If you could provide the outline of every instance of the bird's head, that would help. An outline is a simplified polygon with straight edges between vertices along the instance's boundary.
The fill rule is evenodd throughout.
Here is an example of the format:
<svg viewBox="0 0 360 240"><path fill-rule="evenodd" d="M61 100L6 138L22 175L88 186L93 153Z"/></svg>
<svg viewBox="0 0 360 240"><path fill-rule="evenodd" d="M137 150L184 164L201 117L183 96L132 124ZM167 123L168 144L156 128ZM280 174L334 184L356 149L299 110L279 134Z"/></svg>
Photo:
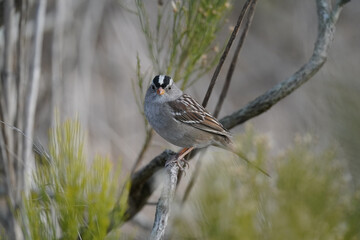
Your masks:
<svg viewBox="0 0 360 240"><path fill-rule="evenodd" d="M155 76L151 83L148 90L148 94L151 94L153 98L157 99L157 100L162 102L175 100L177 98L182 95L182 91L176 86L172 78L168 76L164 75L159 75Z"/></svg>

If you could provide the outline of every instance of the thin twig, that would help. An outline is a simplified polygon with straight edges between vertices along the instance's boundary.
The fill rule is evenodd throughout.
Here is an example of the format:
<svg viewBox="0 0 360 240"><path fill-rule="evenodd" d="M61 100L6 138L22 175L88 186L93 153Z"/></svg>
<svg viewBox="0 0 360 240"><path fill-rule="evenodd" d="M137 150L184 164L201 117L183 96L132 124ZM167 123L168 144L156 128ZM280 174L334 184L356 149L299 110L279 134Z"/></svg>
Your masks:
<svg viewBox="0 0 360 240"><path fill-rule="evenodd" d="M245 25L240 37L239 41L233 56L231 63L229 67L224 85L215 109L214 114L213 112L214 117L217 117L222 107L222 105L226 96L232 79L233 73L235 69L238 57L238 56L243 45L243 44L248 32L250 24L251 24L254 13L255 8L257 1L258 0L255 0L251 2Z"/></svg>
<svg viewBox="0 0 360 240"><path fill-rule="evenodd" d="M138 157L137 158L131 170L131 176L135 171L136 169L139 165L143 159L144 156L147 149L149 148L153 134L153 133L152 129L148 129L146 132L146 136L145 141L142 147Z"/></svg>
<svg viewBox="0 0 360 240"><path fill-rule="evenodd" d="M188 198L193 187L195 183L198 178L202 162L200 157L197 162L195 166L194 172L193 172L190 180L185 190L181 203L183 205Z"/></svg>
<svg viewBox="0 0 360 240"><path fill-rule="evenodd" d="M203 100L202 106L206 107L217 78L224 62L227 56L233 42L235 38L247 11L249 7L249 5L253 0L248 0L244 5L241 11L234 29L223 53L214 73L210 83L206 94ZM231 78L227 78L227 80L225 83L224 88L226 84L230 85ZM181 171L178 176L179 181L181 180L183 172ZM217 117L217 114L213 116Z"/></svg>
<svg viewBox="0 0 360 240"><path fill-rule="evenodd" d="M25 111L25 117L24 121L25 131L24 130L25 135L31 138L33 135L35 116L36 105L38 94L40 78L41 60L42 51L43 33L45 18L47 0L39 0L37 7L36 22L34 28L34 38L32 58L30 68L30 72L29 81ZM34 169L35 162L31 157L32 149L32 142L25 138L24 139L24 156L25 166L24 173L26 177L32 176L31 175L29 170ZM24 183L30 184L29 180ZM25 190L27 188L25 185Z"/></svg>
<svg viewBox="0 0 360 240"><path fill-rule="evenodd" d="M215 118L216 117L217 117L222 107L222 105L226 96L232 79L233 73L235 68L239 53L243 45L245 39L247 35L249 27L251 23L254 13L255 8L257 1L258 0L253 0L250 5L246 20L245 26L242 32L237 46L227 73L226 79L220 96L214 112L213 114ZM195 169L187 186L181 203L184 204L188 197L198 177L201 165L199 160L195 167Z"/></svg>
<svg viewBox="0 0 360 240"><path fill-rule="evenodd" d="M213 75L208 88L205 96L202 103L202 104L205 108L207 104L214 86L221 69L233 42L235 38L239 28L243 20L250 3L253 0L247 0L244 5L242 11L241 11L236 24L228 42L221 57Z"/></svg>

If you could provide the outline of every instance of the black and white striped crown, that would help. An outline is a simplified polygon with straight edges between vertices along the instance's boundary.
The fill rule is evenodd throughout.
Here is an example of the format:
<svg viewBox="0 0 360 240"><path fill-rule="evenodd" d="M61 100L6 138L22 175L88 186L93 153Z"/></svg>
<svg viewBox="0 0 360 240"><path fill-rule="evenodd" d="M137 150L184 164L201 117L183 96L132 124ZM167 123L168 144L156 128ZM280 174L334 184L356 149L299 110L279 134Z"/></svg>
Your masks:
<svg viewBox="0 0 360 240"><path fill-rule="evenodd" d="M164 75L159 75L155 76L153 80L153 84L158 88L160 87L164 89L165 88L169 85L172 85L173 83L173 81L171 77Z"/></svg>

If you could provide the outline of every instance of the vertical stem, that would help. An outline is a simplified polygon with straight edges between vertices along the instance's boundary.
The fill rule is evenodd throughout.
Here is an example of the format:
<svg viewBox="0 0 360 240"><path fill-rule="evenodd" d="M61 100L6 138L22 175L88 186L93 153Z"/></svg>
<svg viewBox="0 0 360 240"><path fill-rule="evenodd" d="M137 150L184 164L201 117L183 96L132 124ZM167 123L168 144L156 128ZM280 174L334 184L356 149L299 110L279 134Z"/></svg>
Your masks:
<svg viewBox="0 0 360 240"><path fill-rule="evenodd" d="M18 182L19 176L17 173L16 168L19 164L16 155L16 147L14 135L11 129L5 127L1 129L0 138L0 190L1 188L0 199L1 203L0 210L0 222L3 236L7 239L23 239L22 233L16 220L15 212L19 206L19 200L16 196L18 191ZM0 95L0 119L12 125L15 121L17 106L17 97L16 84L14 76L14 58L16 51L15 44L16 40L14 30L16 30L16 20L15 16L14 0L6 0L3 1L4 32L3 66L1 70Z"/></svg>
<svg viewBox="0 0 360 240"><path fill-rule="evenodd" d="M147 150L150 145L153 134L153 133L152 129L148 129L146 132L146 138L140 151L139 155L136 160L134 165L133 166L131 170L131 176L135 171L137 167L138 167L142 160Z"/></svg>
<svg viewBox="0 0 360 240"><path fill-rule="evenodd" d="M26 98L26 102L24 123L25 129L24 134L29 137L24 139L24 153L25 168L24 170L25 178L31 178L31 171L34 167L35 163L32 157L32 142L31 140L33 135L36 105L38 94L39 85L41 68L41 59L42 51L43 33L45 18L47 0L38 0L37 7L37 11L34 28L34 37L32 58L30 67L29 72L30 73L29 80L28 90ZM24 181L29 185L30 181ZM28 185L23 187L27 190Z"/></svg>
<svg viewBox="0 0 360 240"><path fill-rule="evenodd" d="M62 36L64 26L65 16L65 8L66 0L56 1L55 19L54 24L53 35L53 39L51 53L51 71L52 75L51 80L52 81L51 88L51 98L52 102L51 104L52 112L51 110L52 118L52 124L56 123L55 122L54 115L56 107L59 107L60 95L62 91L61 87L62 87L61 83L62 75L62 64L63 58L62 54L63 46L63 34Z"/></svg>

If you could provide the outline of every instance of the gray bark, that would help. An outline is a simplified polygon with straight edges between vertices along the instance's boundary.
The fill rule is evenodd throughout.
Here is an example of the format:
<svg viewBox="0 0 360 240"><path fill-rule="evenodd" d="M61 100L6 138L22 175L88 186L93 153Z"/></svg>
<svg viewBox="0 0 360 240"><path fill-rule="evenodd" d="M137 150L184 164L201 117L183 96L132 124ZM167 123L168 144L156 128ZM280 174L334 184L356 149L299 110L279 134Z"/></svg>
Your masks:
<svg viewBox="0 0 360 240"><path fill-rule="evenodd" d="M26 225L26 218L19 219L23 216L22 196L26 194L31 177L30 173L34 166L34 160L32 154L33 140L32 140L35 118L35 113L40 77L43 32L47 0L37 0L36 11L33 27L33 40L31 46L32 51L28 62L26 61L24 51L25 42L24 37L25 19L24 15L27 2L10 0L5 0L2 10L4 11L3 17L4 39L3 53L1 67L0 98L0 123L1 127L0 136L0 231L2 239L24 239L24 233L20 227L20 219L23 225ZM18 129L25 129L23 132Z"/></svg>

